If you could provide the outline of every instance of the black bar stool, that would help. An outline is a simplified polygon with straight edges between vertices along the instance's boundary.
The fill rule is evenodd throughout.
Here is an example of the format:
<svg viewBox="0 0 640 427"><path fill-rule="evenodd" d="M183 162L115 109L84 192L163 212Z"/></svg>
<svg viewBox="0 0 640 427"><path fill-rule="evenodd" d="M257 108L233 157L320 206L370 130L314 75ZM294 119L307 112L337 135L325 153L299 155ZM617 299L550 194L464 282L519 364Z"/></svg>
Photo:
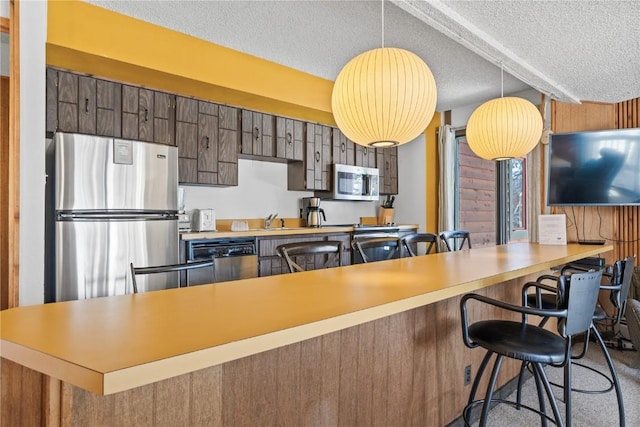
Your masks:
<svg viewBox="0 0 640 427"><path fill-rule="evenodd" d="M451 230L449 231L444 231L440 232L439 236L441 240L444 244L447 251L451 252L452 251L462 250L466 242L469 249L471 249L470 234L468 231L462 230Z"/></svg>
<svg viewBox="0 0 640 427"><path fill-rule="evenodd" d="M490 407L493 402L506 403L519 409L524 408L539 414L544 427L550 419L558 426L565 425L561 416L549 382L543 367L547 364L564 367L565 383L571 376L571 352L572 336L585 332L589 329L598 294L602 272L577 273L570 276L561 275L557 280L558 292L558 304L556 309L549 310L513 305L476 294L466 294L461 301L462 334L465 345L470 348L482 347L487 350L472 386L468 402L462 413L465 424L469 426L469 412L476 406L482 403L482 411L479 426L486 426ZM494 388L504 356L530 363L532 367L539 401L539 410L516 402L493 398ZM478 321L469 325L466 306L471 299L522 315L522 321L496 320L488 320ZM538 326L527 323L527 315L558 318L558 335ZM475 396L482 376L493 353L496 357L485 397L477 400ZM571 426L571 399L570 388L566 388L564 393L566 426ZM553 419L546 413L543 392L543 387L552 408Z"/></svg>
<svg viewBox="0 0 640 427"><path fill-rule="evenodd" d="M425 243L426 245L425 255L431 254L432 249L435 253L439 252L438 246L438 235L431 233L416 233L408 235L401 238L401 242L407 253L412 257L418 255L417 250L417 244L421 243Z"/></svg>
<svg viewBox="0 0 640 427"><path fill-rule="evenodd" d="M343 266L343 260L344 244L340 241L315 241L313 242L308 242L292 243L279 245L276 249L279 256L284 258L291 273L305 271L304 268L294 261L294 257L318 256L327 255L321 268L327 268L333 266Z"/></svg>

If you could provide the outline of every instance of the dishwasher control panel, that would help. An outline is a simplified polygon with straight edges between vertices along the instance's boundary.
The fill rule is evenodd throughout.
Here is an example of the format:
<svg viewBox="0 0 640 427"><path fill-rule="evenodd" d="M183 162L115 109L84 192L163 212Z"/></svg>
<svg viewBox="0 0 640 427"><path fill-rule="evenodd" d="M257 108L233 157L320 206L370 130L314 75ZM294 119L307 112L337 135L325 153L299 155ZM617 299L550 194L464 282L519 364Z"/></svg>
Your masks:
<svg viewBox="0 0 640 427"><path fill-rule="evenodd" d="M187 261L194 261L215 258L256 255L256 243L255 239L204 239L189 241L187 245Z"/></svg>

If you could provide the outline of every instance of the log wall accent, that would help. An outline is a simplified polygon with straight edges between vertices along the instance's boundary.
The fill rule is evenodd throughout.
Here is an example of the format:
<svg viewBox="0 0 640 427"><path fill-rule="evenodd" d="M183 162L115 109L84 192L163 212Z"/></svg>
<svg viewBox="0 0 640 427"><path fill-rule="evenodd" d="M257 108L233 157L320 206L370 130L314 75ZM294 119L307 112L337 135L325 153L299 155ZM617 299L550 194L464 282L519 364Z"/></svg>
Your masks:
<svg viewBox="0 0 640 427"><path fill-rule="evenodd" d="M470 232L472 247L494 246L496 241L496 181L495 162L479 158L470 148L465 138L460 140L458 147L459 175L459 205L460 217L459 228Z"/></svg>
<svg viewBox="0 0 640 427"><path fill-rule="evenodd" d="M482 348L468 349L462 343L460 320L459 296L447 300L216 366L112 395L101 396L44 376L2 358L2 402L8 404L2 412L2 425L206 425L210 426L279 425L314 426L341 425L385 426L392 425L445 425L458 418L466 402L470 387L464 385L464 366L471 365L474 376L484 354ZM521 284L526 277L483 289L480 293L502 300L517 303L520 299ZM506 316L486 307L471 305L470 311L471 320ZM506 360L498 383L503 384L517 374L520 364Z"/></svg>
<svg viewBox="0 0 640 427"><path fill-rule="evenodd" d="M574 241L581 239L604 239L614 244L614 251L608 254L606 258L608 262L631 255L640 255L640 207L635 206L619 207L557 207L552 209L552 213L565 213L567 217L567 240ZM640 127L640 97L615 104L609 104L585 102L581 104L571 104L556 102L552 102L552 131L557 132L566 132Z"/></svg>

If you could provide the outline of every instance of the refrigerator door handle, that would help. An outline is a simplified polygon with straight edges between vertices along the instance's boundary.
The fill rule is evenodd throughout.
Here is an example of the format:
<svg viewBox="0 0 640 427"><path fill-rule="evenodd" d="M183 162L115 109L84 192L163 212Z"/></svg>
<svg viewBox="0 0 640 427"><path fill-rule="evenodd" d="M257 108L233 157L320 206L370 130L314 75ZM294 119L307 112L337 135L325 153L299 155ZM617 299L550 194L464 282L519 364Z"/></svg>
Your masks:
<svg viewBox="0 0 640 427"><path fill-rule="evenodd" d="M86 213L62 212L58 212L56 217L58 221L124 221L141 220L145 221L152 220L177 220L177 214L172 212L154 213L94 213L90 214Z"/></svg>

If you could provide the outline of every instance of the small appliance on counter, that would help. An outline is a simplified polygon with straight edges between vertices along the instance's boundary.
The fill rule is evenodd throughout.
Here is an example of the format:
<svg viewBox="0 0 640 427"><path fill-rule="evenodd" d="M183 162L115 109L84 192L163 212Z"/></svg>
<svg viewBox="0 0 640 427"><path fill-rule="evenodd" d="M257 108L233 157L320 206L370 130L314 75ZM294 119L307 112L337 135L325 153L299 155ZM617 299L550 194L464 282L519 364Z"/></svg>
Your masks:
<svg viewBox="0 0 640 427"><path fill-rule="evenodd" d="M216 231L216 226L215 209L194 209L192 213L192 219L191 223L193 231Z"/></svg>
<svg viewBox="0 0 640 427"><path fill-rule="evenodd" d="M188 214L184 212L178 212L178 228L179 232L187 232L191 231L191 222Z"/></svg>
<svg viewBox="0 0 640 427"><path fill-rule="evenodd" d="M322 227L322 221L326 221L325 213L323 209L319 207L321 198L317 197L302 198L302 203L303 207L302 212L306 219L306 225L309 227Z"/></svg>

